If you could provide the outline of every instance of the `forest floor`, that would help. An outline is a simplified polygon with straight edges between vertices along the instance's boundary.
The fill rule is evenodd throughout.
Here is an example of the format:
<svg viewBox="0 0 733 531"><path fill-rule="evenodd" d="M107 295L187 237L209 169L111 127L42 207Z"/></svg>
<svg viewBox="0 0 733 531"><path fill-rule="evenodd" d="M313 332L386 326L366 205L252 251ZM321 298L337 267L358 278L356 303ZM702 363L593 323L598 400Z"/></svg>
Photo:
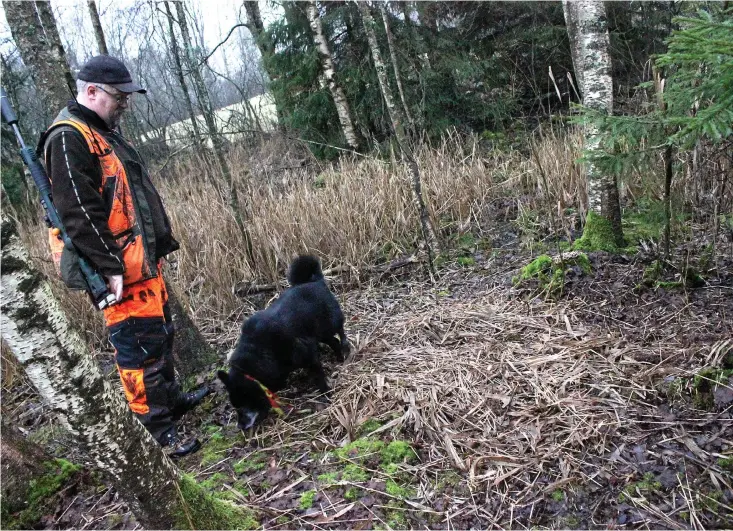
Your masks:
<svg viewBox="0 0 733 531"><path fill-rule="evenodd" d="M215 493L251 510L261 525L268 529L549 528L733 528L733 242L722 242L714 264L705 266L701 286L664 284L676 280L674 269L649 285L643 285L644 272L654 261L650 252L622 255L589 252L590 272L571 266L560 295L549 297L533 279L516 288L511 278L538 253L521 252L511 234L504 233L487 242L471 242L459 255L442 263L435 283L415 264L357 287L333 284L346 316L352 354L342 365L323 353L335 389L329 405L316 395L306 378L297 375L280 397L293 408L284 418L270 417L252 433L241 433L215 372L220 364L198 378L217 390L184 422L185 431L199 435L204 448L177 463ZM88 473L80 473L75 483L56 495L39 528L133 529L137 523L113 489ZM672 264L703 255L703 241L676 246ZM29 432L43 429L41 405L38 414L27 414L19 424ZM52 429L46 439L69 455L64 438ZM230 323L234 335L240 323Z"/></svg>

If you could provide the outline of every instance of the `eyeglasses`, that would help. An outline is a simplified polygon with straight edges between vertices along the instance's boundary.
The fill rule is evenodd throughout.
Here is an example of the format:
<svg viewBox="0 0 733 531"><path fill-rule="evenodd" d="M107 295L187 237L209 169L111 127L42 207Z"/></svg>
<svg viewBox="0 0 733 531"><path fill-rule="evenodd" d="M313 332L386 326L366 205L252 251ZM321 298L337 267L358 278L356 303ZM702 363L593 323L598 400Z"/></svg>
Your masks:
<svg viewBox="0 0 733 531"><path fill-rule="evenodd" d="M113 93L107 90L100 85L96 84L94 86L111 96L114 97L118 105L123 103L128 104L130 99L130 94L117 93Z"/></svg>

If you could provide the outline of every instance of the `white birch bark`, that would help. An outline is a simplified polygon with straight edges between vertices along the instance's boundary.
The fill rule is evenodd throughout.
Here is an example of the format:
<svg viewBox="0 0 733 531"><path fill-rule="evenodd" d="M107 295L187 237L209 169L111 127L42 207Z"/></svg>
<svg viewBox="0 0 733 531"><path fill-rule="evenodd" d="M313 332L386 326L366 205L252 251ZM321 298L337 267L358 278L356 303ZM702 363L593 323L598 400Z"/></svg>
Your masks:
<svg viewBox="0 0 733 531"><path fill-rule="evenodd" d="M328 87L335 104L343 133L349 146L355 150L359 150L358 139L353 124L349 104L344 92L340 85L336 82L334 65L326 36L325 36L315 0L308 0L307 5L307 14L314 37L314 41L321 60L322 70L321 84Z"/></svg>
<svg viewBox="0 0 733 531"><path fill-rule="evenodd" d="M610 44L605 6L602 0L578 0L573 2L563 0L566 16L570 21L568 31L576 67L576 77L582 80L581 91L583 105L595 111L610 115L613 111L613 88L611 72ZM609 220L613 226L617 242L622 242L619 196L616 178L612 175L601 172L597 165L590 160L586 165L587 171L587 185L589 210ZM584 126L585 148L591 154L599 149L600 137L597 125L590 121ZM576 62L581 63L579 69Z"/></svg>
<svg viewBox="0 0 733 531"><path fill-rule="evenodd" d="M177 502L178 471L164 454L160 446L131 412L122 397L123 393L106 379L78 333L71 329L47 282L34 268L11 220L3 214L1 231L2 237L1 313L0 318L3 339L20 363L46 404L54 411L60 421L80 442L91 465L108 476L141 522L148 528L169 528L174 520L170 512Z"/></svg>
<svg viewBox="0 0 733 531"><path fill-rule="evenodd" d="M395 104L391 89L388 82L386 66L383 61L374 29L374 20L370 13L369 6L366 2L357 1L356 4L360 12L383 97L394 129L398 144L407 162L408 169L412 178L412 190L413 202L418 213L424 240L427 249L429 264L432 270L433 253L441 250L423 196L419 168L406 138L404 128L404 118L400 110Z"/></svg>
<svg viewBox="0 0 733 531"><path fill-rule="evenodd" d="M393 37L389 23L389 17L384 3L379 4L380 9L384 25L392 64L399 95L401 100L407 123L408 130L412 131L414 122L410 113L409 107L407 104L401 79L401 75L399 70Z"/></svg>

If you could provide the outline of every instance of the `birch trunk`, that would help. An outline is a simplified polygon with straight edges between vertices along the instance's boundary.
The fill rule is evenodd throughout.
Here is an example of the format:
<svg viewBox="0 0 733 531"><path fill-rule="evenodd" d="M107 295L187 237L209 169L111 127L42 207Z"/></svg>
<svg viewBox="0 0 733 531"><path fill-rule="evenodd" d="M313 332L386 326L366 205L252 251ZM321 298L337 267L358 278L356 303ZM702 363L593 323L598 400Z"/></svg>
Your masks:
<svg viewBox="0 0 733 531"><path fill-rule="evenodd" d="M24 64L29 70L46 112L46 121L49 123L60 109L64 107L70 95L69 89L66 85L73 80L48 2L20 1L2 0L8 24Z"/></svg>
<svg viewBox="0 0 733 531"><path fill-rule="evenodd" d="M404 119L400 110L395 104L391 89L387 77L387 70L381 55L374 28L375 24L367 3L357 1L356 4L359 10L367 37L372 57L383 97L385 101L400 149L407 162L407 166L412 178L412 189L413 201L419 216L422 233L428 255L429 267L433 271L433 264L434 252L440 252L440 247L423 196L419 168L406 138L404 128Z"/></svg>
<svg viewBox="0 0 733 531"><path fill-rule="evenodd" d="M578 28L578 15L579 5L577 1L573 0L563 0L562 4L569 42L575 77L577 84L576 90L582 99L583 92L583 74L584 68L583 57L580 51Z"/></svg>
<svg viewBox="0 0 733 531"><path fill-rule="evenodd" d="M95 0L88 0L88 7L95 36L100 54L108 55L109 54L104 33L101 24L101 22Z"/></svg>
<svg viewBox="0 0 733 531"><path fill-rule="evenodd" d="M414 123L409 108L406 101L397 60L393 38L389 23L389 17L384 3L380 3L380 9L384 25L392 64L398 91L407 122L407 127L411 134L415 134L413 129Z"/></svg>
<svg viewBox="0 0 733 531"><path fill-rule="evenodd" d="M169 2L165 1L164 3L166 11L171 45L171 53L173 57L176 76L182 91L187 111L191 120L196 148L200 147L202 136L199 129L198 123L189 92L187 84L185 80L183 68L181 61L181 54L174 28L173 22L174 18L171 12Z"/></svg>
<svg viewBox="0 0 733 531"><path fill-rule="evenodd" d="M343 133L349 146L355 150L359 151L359 143L353 125L348 101L341 86L336 82L333 62L327 39L324 33L317 5L315 0L308 0L307 5L307 13L310 25L314 35L314 41L319 54L322 68L322 84L327 86L334 101Z"/></svg>
<svg viewBox="0 0 733 531"><path fill-rule="evenodd" d="M3 213L0 227L2 270L0 277L0 302L3 308L0 318L4 341L22 366L39 394L61 423L78 441L88 460L85 464L105 474L146 529L241 529L256 526L257 522L245 511L206 494L199 485L179 472L150 434L134 416L123 399L121 389L106 379L78 333L72 329L44 277L34 268L30 256L22 244L14 222Z"/></svg>
<svg viewBox="0 0 733 531"><path fill-rule="evenodd" d="M191 47L192 41L190 37L183 1L175 1L179 25L181 30L184 49L184 54L190 74L193 80L194 88L212 143L214 153L222 172L227 188L228 201L236 222L245 240L245 251L250 262L254 264L253 252L251 238L244 221L250 219L248 214L239 202L236 186L224 154L224 143L216 125L214 111L209 94L200 71L198 62Z"/></svg>
<svg viewBox="0 0 733 531"><path fill-rule="evenodd" d="M272 45L267 42L263 37L265 30L259 7L257 0L244 0L243 3L247 16L247 27L254 38L262 57L263 67L272 81L276 78L267 68L268 61L274 52ZM285 133L283 115L281 107L275 100L276 111L278 119L278 128L280 132Z"/></svg>
<svg viewBox="0 0 733 531"><path fill-rule="evenodd" d="M48 284L34 268L29 255L23 247L13 222L3 214L2 221L2 256L1 295L3 311L0 318L4 340L44 400L61 422L80 442L93 467L107 474L146 528L166 528L172 525L173 517L166 509L177 505L176 485L179 479L178 471L166 457L157 442L134 417L122 397L122 393L105 378L77 332L72 330Z"/></svg>
<svg viewBox="0 0 733 531"><path fill-rule="evenodd" d="M605 7L602 0L579 0L575 1L563 0L564 10L571 15L565 17L569 20L568 33L570 38L577 78L580 71L582 101L584 106L595 111L610 115L613 111L613 89L611 71L610 45ZM591 122L584 125L585 149L591 156L586 164L587 172L587 183L589 211L601 216L610 223L616 245L623 246L623 238L618 187L615 175L604 174L592 160L592 155L600 147L600 136L598 126ZM576 61L582 64L578 69Z"/></svg>

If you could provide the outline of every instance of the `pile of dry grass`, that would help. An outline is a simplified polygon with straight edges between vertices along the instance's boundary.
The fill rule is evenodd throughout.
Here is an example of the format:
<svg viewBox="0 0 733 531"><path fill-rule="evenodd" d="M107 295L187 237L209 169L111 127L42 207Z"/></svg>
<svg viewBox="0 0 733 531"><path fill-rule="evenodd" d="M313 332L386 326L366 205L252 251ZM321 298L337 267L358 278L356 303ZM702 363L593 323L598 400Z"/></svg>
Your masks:
<svg viewBox="0 0 733 531"><path fill-rule="evenodd" d="M363 294L346 302L346 314L358 318L351 335L356 354L339 371L335 395L327 413L274 424L262 437L304 447L334 448L352 440L360 425L374 417L384 424L375 432L409 440L421 452L422 464L406 468L419 488L411 504L414 510L430 510L437 496L447 496L437 481L453 468L466 480L472 496L455 495L442 515L446 521L469 516L511 528L513 515L523 514L524 524L532 506L560 487L606 485L611 465L624 445L632 446L651 434L667 429L678 434L685 430L681 420L662 420L654 404L658 392L651 384L668 374L687 374L704 365L718 361L709 359L717 350L702 345L680 350L674 335L649 347L630 343L605 330L583 328L581 311L593 310L583 302L527 307L509 299L504 288L494 288L467 302L439 297L415 284L411 297L388 299ZM324 514L337 513L347 503L339 500L333 507L322 507ZM694 495L678 502L695 510ZM710 471L722 485L731 486L723 474ZM660 515L658 522L673 522Z"/></svg>

